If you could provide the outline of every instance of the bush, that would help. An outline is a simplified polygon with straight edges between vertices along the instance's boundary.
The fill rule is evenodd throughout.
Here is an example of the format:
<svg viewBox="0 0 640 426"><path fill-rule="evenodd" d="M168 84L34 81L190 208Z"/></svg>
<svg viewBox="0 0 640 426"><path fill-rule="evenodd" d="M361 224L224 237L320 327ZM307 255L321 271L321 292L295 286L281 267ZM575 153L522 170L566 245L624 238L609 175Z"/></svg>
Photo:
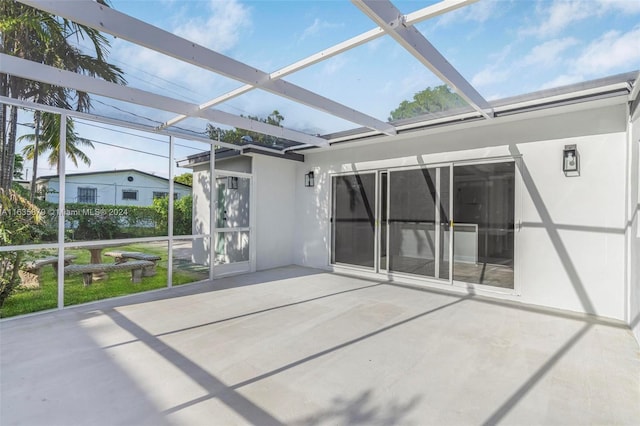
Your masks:
<svg viewBox="0 0 640 426"><path fill-rule="evenodd" d="M174 235L192 235L192 196L190 195L175 201L174 206L174 216L173 220L174 230ZM167 231L168 219L169 201L168 197L160 198L154 199L153 206L157 214L158 220L158 227Z"/></svg>
<svg viewBox="0 0 640 426"><path fill-rule="evenodd" d="M5 190L0 187L0 245L6 246L26 244L39 240L42 229L42 212L38 207L19 194L14 190ZM19 271L24 259L24 251L11 251L7 252L0 252L0 309L5 301L20 283Z"/></svg>

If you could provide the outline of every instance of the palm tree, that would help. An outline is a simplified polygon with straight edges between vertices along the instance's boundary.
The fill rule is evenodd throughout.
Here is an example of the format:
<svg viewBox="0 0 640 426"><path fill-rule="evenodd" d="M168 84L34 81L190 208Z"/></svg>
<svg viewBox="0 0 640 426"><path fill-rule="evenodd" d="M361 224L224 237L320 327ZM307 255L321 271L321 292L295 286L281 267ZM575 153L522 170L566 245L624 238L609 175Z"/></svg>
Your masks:
<svg viewBox="0 0 640 426"><path fill-rule="evenodd" d="M24 147L22 152L28 160L34 160L41 155L49 151L48 162L50 166L56 166L58 174L61 175L60 164L60 138L61 116L57 114L45 112L41 114L42 131L42 135L34 134L24 135L17 139L21 141L33 142ZM66 154L76 167L80 161L87 165L91 164L90 158L81 150L79 146L94 148L93 144L87 139L79 137L74 130L74 121L68 117L66 128Z"/></svg>
<svg viewBox="0 0 640 426"><path fill-rule="evenodd" d="M108 39L98 31L11 0L0 0L0 52L113 82L126 85L122 70L116 66L106 62L109 44ZM0 73L0 95L20 99L29 99L39 103L81 111L88 111L92 105L87 93L27 80ZM13 171L13 157L15 153L17 117L17 108L3 104L0 110L0 188L10 188ZM86 38L92 45L95 56L85 54L72 43ZM108 6L104 0L97 1ZM36 128L38 119L36 114Z"/></svg>

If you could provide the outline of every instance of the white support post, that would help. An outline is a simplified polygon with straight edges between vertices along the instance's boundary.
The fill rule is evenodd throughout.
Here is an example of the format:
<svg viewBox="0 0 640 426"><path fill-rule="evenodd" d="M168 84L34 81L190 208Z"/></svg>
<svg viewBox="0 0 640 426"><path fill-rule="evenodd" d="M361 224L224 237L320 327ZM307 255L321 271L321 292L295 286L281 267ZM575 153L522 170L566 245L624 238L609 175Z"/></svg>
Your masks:
<svg viewBox="0 0 640 426"><path fill-rule="evenodd" d="M174 148L174 137L170 135L169 140L169 188L168 211L168 227L167 231L168 235L168 258L167 281L167 285L170 289L172 286L173 264L173 241L174 199L174 180L173 182L174 174L173 170Z"/></svg>
<svg viewBox="0 0 640 426"><path fill-rule="evenodd" d="M57 217L58 223L58 271L57 275L58 287L58 302L57 307L61 310L64 306L64 254L65 232L65 219L66 177L66 146L67 118L67 114L60 114L60 135L58 167L59 179L59 196Z"/></svg>
<svg viewBox="0 0 640 426"><path fill-rule="evenodd" d="M210 206L209 225L209 279L213 281L215 274L215 253L217 230L216 224L217 216L217 197L215 171L215 145L211 143L210 150L210 159L209 170L210 182L209 186L210 191L209 196L210 201L209 206ZM218 131L218 140L220 139L220 135Z"/></svg>
<svg viewBox="0 0 640 426"><path fill-rule="evenodd" d="M435 227L434 231L435 237L435 247L434 254L435 260L434 265L435 267L434 272L435 278L440 279L440 260L442 256L441 251L441 235L442 226L440 222L441 220L441 212L440 205L441 201L440 197L441 183L441 167L434 168L436 172L435 187L436 188L435 195Z"/></svg>

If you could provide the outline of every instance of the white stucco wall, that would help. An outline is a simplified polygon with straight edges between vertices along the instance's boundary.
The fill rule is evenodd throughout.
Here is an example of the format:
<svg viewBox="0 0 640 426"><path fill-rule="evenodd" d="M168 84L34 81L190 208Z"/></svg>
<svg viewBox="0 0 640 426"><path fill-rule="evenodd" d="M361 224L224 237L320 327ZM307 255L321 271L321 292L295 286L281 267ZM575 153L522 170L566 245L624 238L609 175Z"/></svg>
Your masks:
<svg viewBox="0 0 640 426"><path fill-rule="evenodd" d="M524 302L588 313L619 319L625 319L625 228L626 220L625 206L626 169L623 162L627 157L626 106L622 104L604 106L598 108L565 110L557 109L531 114L525 119L521 116L498 120L493 124L474 125L456 130L450 128L427 132L421 136L407 135L357 147L352 144L347 148L306 154L306 163L298 165L295 180L296 201L294 263L316 267L327 267L329 262L330 173L510 156L521 158L521 166L516 174L516 208L523 226L516 236L516 294L505 297ZM562 148L567 144L577 144L581 160L581 177L566 177L561 169ZM302 187L303 177L310 169L316 172L316 186L312 189Z"/></svg>
<svg viewBox="0 0 640 426"><path fill-rule="evenodd" d="M124 206L151 206L153 202L153 192L169 192L169 181L133 171L114 171L114 172L94 174L66 175L65 198L66 203L77 203L77 192L79 187L95 188L97 192L97 204L102 204ZM48 189L56 192L47 194L46 200L50 202L58 202L60 186L58 177L49 180ZM191 189L180 185L174 185L174 192L178 193L179 199L191 193ZM138 192L137 200L122 200L122 190L133 190ZM133 181L128 181L129 176L133 177Z"/></svg>
<svg viewBox="0 0 640 426"><path fill-rule="evenodd" d="M629 159L628 163L629 171L629 185L628 189L629 195L629 200L627 212L627 225L628 262L629 310L628 321L637 340L640 342L640 228L639 224L640 206L640 114L631 124L630 128L629 143Z"/></svg>
<svg viewBox="0 0 640 426"><path fill-rule="evenodd" d="M253 170L255 195L254 199L256 203L255 209L256 215L255 221L256 269L261 270L281 266L293 264L294 234L296 227L296 189L304 184L303 178L297 175L297 162L257 154L253 156Z"/></svg>

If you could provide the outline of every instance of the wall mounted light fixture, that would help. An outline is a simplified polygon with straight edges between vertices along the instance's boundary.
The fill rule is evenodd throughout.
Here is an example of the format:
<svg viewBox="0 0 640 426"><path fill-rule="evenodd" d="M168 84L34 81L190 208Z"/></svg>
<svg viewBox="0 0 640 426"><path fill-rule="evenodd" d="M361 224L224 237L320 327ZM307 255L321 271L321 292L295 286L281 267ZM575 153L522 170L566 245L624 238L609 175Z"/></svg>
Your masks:
<svg viewBox="0 0 640 426"><path fill-rule="evenodd" d="M579 154L576 145L565 145L563 152L563 171L565 174L565 176L580 176L579 161Z"/></svg>
<svg viewBox="0 0 640 426"><path fill-rule="evenodd" d="M314 185L314 173L315 172L311 171L306 174L305 175L305 187L313 187Z"/></svg>
<svg viewBox="0 0 640 426"><path fill-rule="evenodd" d="M227 180L228 180L227 184L229 189L238 189L238 177L233 176L229 176Z"/></svg>

